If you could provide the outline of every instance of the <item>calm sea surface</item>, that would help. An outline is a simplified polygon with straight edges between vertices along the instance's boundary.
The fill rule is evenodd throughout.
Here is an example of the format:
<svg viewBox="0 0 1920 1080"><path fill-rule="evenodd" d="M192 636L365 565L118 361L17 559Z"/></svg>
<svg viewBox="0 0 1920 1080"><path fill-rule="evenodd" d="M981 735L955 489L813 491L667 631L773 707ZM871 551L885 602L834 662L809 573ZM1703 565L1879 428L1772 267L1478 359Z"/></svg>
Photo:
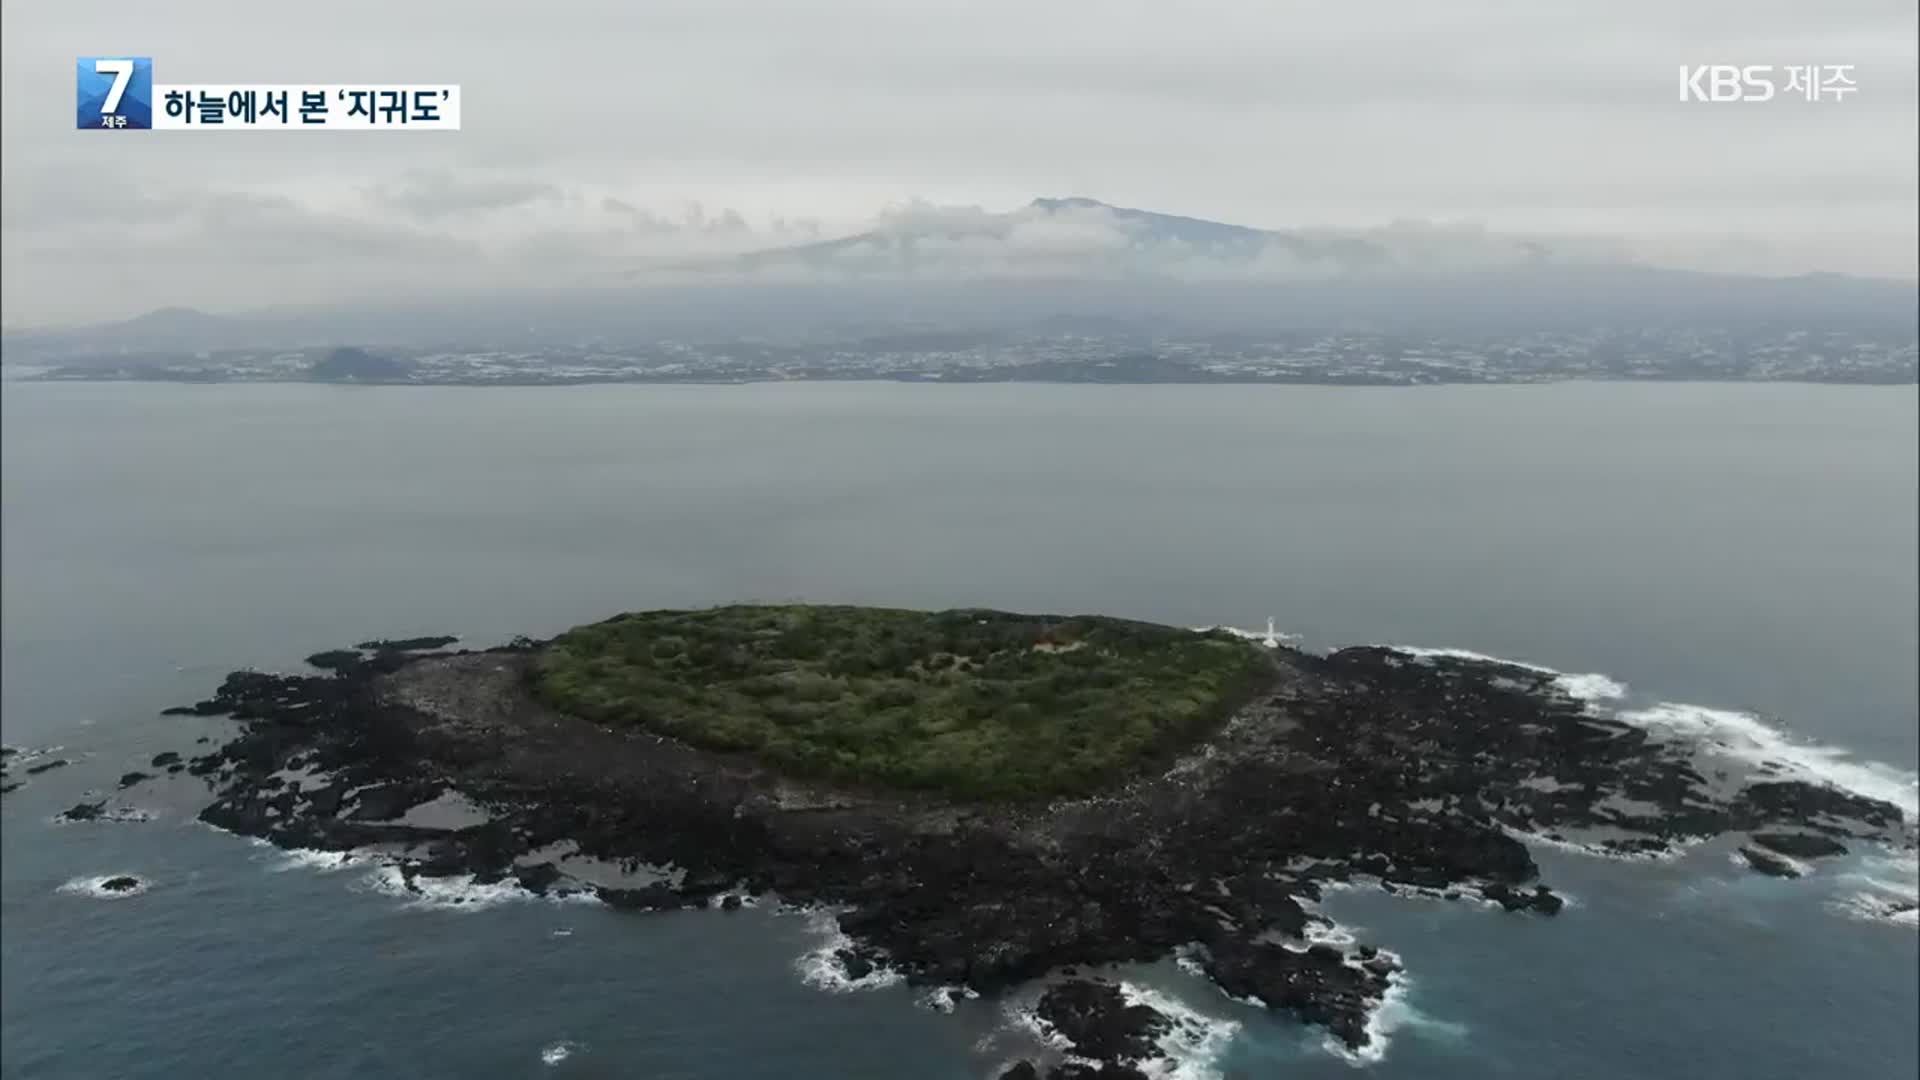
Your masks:
<svg viewBox="0 0 1920 1080"><path fill-rule="evenodd" d="M364 866L324 872L189 821L197 803L186 783L137 789L151 822L55 826L49 817L152 755L223 727L157 710L203 696L232 667L293 668L306 653L371 637L452 632L479 646L639 608L782 599L1115 614L1185 625L1277 623L1315 647L1371 642L1464 648L1626 682L1630 708L1670 701L1844 782L1909 800L1920 754L1916 566L1916 395L1913 388L1614 384L1416 389L835 385L472 389L6 384L3 395L3 737L74 763L32 778L0 804L0 1073L7 1077L984 1077L1027 1046L1006 1002L970 1002L943 1016L902 988L835 994L806 982L806 955L826 939L807 915L757 911L626 918L589 905L523 900L427 907L383 892ZM1920 935L1842 910L1861 890L1913 891L1913 860L1851 858L1798 883L1759 878L1712 844L1672 863L1626 864L1542 851L1543 874L1577 903L1557 921L1360 892L1337 895L1328 912L1403 955L1414 978L1376 1077L1912 1077L1920 1066ZM1183 1077L1352 1077L1313 1032L1240 1006L1166 963L1125 973L1212 1024L1183 1054ZM151 878L146 894L107 901L62 886L115 871Z"/></svg>

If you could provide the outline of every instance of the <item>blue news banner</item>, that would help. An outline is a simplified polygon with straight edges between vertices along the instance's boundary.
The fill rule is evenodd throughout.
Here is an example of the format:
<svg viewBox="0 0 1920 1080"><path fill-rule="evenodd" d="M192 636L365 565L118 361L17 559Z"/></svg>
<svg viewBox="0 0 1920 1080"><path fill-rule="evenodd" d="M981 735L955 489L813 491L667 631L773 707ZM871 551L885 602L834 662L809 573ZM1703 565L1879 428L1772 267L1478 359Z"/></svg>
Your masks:
<svg viewBox="0 0 1920 1080"><path fill-rule="evenodd" d="M409 130L460 130L460 86L453 84L154 84L151 57L78 57L76 127L89 130Z"/></svg>
<svg viewBox="0 0 1920 1080"><path fill-rule="evenodd" d="M80 57L77 63L77 127L83 129L148 129L152 127L153 97L152 60L145 57Z"/></svg>

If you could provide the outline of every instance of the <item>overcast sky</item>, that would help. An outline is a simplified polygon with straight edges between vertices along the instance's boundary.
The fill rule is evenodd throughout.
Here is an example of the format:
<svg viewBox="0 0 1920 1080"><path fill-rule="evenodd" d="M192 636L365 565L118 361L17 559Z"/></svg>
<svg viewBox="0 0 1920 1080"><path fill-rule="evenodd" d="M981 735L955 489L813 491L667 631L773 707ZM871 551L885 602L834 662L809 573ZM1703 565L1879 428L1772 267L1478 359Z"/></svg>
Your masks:
<svg viewBox="0 0 1920 1080"><path fill-rule="evenodd" d="M860 230L886 211L919 202L1009 210L1039 195L1088 195L1118 204L1267 227L1377 226L1404 219L1481 224L1492 230L1614 237L1648 260L1773 274L1825 270L1914 277L1916 237L1916 6L1912 0L1324 0L811 0L417 0L286 5L198 0L5 0L0 112L3 307L7 326L113 319L171 303L224 311L277 303L592 278L650 254L747 249ZM456 82L464 86L464 130L456 133L141 133L74 131L74 56L150 54L157 82ZM1858 93L1840 102L1684 103L1676 100L1680 64L1854 64Z"/></svg>

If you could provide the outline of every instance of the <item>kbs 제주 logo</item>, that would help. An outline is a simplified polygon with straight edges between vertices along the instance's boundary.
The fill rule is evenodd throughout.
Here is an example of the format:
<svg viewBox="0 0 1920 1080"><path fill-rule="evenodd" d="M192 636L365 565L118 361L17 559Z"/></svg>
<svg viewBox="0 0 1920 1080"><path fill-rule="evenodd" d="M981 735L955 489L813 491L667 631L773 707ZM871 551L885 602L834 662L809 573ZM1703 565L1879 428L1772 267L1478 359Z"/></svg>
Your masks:
<svg viewBox="0 0 1920 1080"><path fill-rule="evenodd" d="M149 129L152 125L153 84L151 57L79 57L77 63L77 107L76 126L81 129Z"/></svg>

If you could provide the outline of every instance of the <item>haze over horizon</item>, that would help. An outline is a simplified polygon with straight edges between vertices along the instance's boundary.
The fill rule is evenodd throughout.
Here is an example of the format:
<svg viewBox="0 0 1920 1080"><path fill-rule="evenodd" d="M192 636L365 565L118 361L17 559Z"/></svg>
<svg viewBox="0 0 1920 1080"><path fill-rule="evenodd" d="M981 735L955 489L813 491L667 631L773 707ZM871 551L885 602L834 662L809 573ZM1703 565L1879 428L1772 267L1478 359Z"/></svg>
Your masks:
<svg viewBox="0 0 1920 1080"><path fill-rule="evenodd" d="M466 291L605 284L655 262L784 248L887 230L959 236L968 267L1099 252L1129 240L1096 214L1022 220L1034 198L1069 197L1268 230L1323 230L1396 244L1414 238L1432 269L1522 256L1528 250L1765 276L1829 272L1913 280L1917 275L1916 13L1911 3L1589 3L1401 5L1395 17L1310 3L1061 4L1035 10L998 0L899 7L870 0L834 0L799 11L750 0L570 3L550 12L491 4L338 4L295 36L228 0L197 0L167 8L10 3L4 10L0 305L7 327L105 322L175 305L219 312L373 299L402 303ZM95 135L71 129L71 58L105 50L153 55L157 81L457 81L464 87L466 129L456 133ZM1706 62L1854 64L1859 92L1845 101L1707 105L1674 100L1678 66ZM1156 249L1154 265L1204 279L1218 253ZM116 40L98 40L109 11Z"/></svg>

